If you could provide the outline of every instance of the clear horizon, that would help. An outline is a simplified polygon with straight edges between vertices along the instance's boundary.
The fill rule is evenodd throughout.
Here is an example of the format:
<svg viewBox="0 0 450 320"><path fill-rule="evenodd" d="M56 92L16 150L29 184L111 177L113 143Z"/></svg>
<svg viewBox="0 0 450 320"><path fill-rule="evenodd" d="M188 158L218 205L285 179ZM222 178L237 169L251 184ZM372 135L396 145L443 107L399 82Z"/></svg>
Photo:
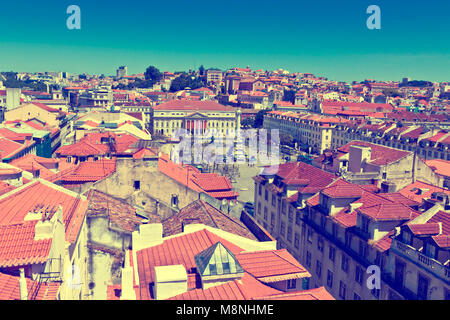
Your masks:
<svg viewBox="0 0 450 320"><path fill-rule="evenodd" d="M200 65L224 69L249 66L253 69L273 70L281 68L293 72L307 72L333 80L350 82L368 79L400 81L403 77L436 82L450 82L450 44L445 39L450 25L448 15L450 5L448 1L433 0L424 5L422 1L352 0L336 3L329 0L312 3L301 1L282 0L275 2L266 0L241 2L230 0L226 3L212 3L202 0L193 3L182 0L175 0L170 3L159 0L148 1L130 0L126 3L102 0L94 1L80 0L75 2L50 0L37 3L30 0L2 4L4 17L0 22L1 33L0 38L0 71L32 72L63 71L74 74L97 74L114 75L118 66L127 65L129 74L143 73L148 66L153 65L163 71L185 71L189 69L198 69ZM366 27L367 7L375 3L381 8L381 30L370 30ZM67 6L77 4L81 9L81 30L67 30Z"/></svg>

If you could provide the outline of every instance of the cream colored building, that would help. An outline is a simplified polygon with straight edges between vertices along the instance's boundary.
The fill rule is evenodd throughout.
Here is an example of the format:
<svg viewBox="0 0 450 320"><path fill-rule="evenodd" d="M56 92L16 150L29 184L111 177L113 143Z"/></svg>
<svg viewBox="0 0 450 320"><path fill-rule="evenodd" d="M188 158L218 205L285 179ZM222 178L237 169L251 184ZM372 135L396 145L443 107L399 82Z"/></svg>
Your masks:
<svg viewBox="0 0 450 320"><path fill-rule="evenodd" d="M307 147L311 152L322 154L325 149L330 149L332 146L332 138L333 130L336 125L344 120L339 118L325 117L319 115L315 115L302 113L290 112L272 111L264 116L264 128L269 129L279 129L282 133L292 135L296 142L305 148Z"/></svg>
<svg viewBox="0 0 450 320"><path fill-rule="evenodd" d="M153 132L166 136L170 136L178 129L182 128L188 131L192 134L197 133L202 134L209 130L216 132L220 135L228 135L235 134L236 130L240 127L240 110L211 101L198 101L174 100L154 107L152 123L153 123Z"/></svg>

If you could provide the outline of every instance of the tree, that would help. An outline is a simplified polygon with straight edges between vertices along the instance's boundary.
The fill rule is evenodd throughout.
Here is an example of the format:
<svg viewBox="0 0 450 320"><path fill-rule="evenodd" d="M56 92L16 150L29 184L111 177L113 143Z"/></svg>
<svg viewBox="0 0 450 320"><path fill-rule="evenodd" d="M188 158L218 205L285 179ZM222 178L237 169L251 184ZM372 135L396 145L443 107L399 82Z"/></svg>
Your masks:
<svg viewBox="0 0 450 320"><path fill-rule="evenodd" d="M172 81L170 89L171 92L175 92L186 88L195 89L200 88L205 86L205 85L201 79L192 75L187 74L183 73Z"/></svg>
<svg viewBox="0 0 450 320"><path fill-rule="evenodd" d="M250 127L254 126L254 119L253 119L249 117L242 120L244 121L241 122L241 126L246 127Z"/></svg>
<svg viewBox="0 0 450 320"><path fill-rule="evenodd" d="M383 89L382 92L385 96L390 97L397 97L402 95L397 91L398 90L388 88L387 89Z"/></svg>
<svg viewBox="0 0 450 320"><path fill-rule="evenodd" d="M149 66L146 70L144 74L146 80L147 80L154 84L160 80L161 80L162 76L161 72L157 68L153 66Z"/></svg>
<svg viewBox="0 0 450 320"><path fill-rule="evenodd" d="M295 91L293 90L286 90L286 89L284 90L283 101L288 101L292 103L294 103L295 99Z"/></svg>
<svg viewBox="0 0 450 320"><path fill-rule="evenodd" d="M264 115L269 111L267 110L261 110L256 114L253 126L255 128L261 128L263 125L264 119Z"/></svg>
<svg viewBox="0 0 450 320"><path fill-rule="evenodd" d="M200 76L203 76L205 71L205 69L203 65L202 64L199 68L199 72Z"/></svg>
<svg viewBox="0 0 450 320"><path fill-rule="evenodd" d="M288 134L280 133L280 144L285 145L292 146L294 142L294 139L292 135Z"/></svg>

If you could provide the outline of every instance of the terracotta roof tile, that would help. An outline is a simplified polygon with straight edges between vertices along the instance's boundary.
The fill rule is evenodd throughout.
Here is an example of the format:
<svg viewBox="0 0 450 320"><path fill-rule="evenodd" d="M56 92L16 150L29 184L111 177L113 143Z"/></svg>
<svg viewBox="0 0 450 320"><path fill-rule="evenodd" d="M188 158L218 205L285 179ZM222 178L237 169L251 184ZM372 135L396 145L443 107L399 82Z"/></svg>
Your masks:
<svg viewBox="0 0 450 320"><path fill-rule="evenodd" d="M84 219L87 206L87 201L80 198L74 193L63 188L41 179L37 179L0 197L0 206L3 210L0 214L0 226L18 224L22 224L26 215L36 207L40 206L52 208L57 208L60 204L63 209L63 220L66 226L66 240L72 243L76 240Z"/></svg>
<svg viewBox="0 0 450 320"><path fill-rule="evenodd" d="M246 226L236 218L218 210L203 200L197 200L185 207L177 214L163 221L164 237L177 234L183 232L183 224L192 224L190 223L202 224L213 227L238 235L254 240L256 240L256 238Z"/></svg>
<svg viewBox="0 0 450 320"><path fill-rule="evenodd" d="M59 283L48 283L50 284L42 283L37 292L35 292L36 288L36 282L28 278L26 278L27 287L28 291L28 298L34 297L34 300L56 300L60 285ZM20 296L19 277L0 273L0 300L19 300L22 298Z"/></svg>

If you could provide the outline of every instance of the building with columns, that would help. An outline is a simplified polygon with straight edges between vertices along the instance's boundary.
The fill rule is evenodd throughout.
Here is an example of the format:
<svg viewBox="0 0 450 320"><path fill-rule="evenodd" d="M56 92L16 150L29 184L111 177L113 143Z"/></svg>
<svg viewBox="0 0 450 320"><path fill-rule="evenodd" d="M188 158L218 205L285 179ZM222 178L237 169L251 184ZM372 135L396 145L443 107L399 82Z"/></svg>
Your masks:
<svg viewBox="0 0 450 320"><path fill-rule="evenodd" d="M216 102L210 101L173 100L154 107L152 122L153 132L167 136L171 136L176 130L182 128L194 134L203 134L209 129L219 133L219 135L227 135L234 134L237 129L240 128L240 110L232 107L222 105Z"/></svg>

